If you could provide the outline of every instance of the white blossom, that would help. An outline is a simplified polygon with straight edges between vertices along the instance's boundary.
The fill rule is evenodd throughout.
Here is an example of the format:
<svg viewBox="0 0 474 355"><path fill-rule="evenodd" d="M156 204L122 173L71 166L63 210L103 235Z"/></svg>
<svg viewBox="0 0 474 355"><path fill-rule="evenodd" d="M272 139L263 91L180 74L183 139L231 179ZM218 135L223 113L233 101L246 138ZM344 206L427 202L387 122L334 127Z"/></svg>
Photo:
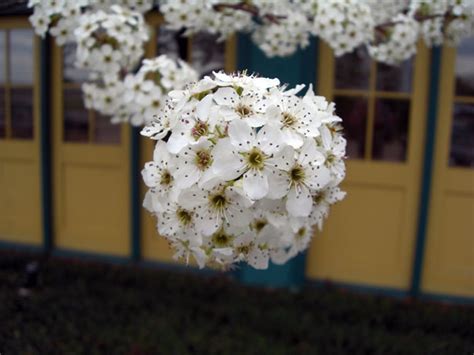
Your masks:
<svg viewBox="0 0 474 355"><path fill-rule="evenodd" d="M153 122L143 129L142 134L158 140L153 161L146 163L143 173L144 180L149 189L143 205L158 217L158 231L176 251L175 256L188 262L190 257L195 258L199 266L216 265L226 268L235 263L245 262L257 269L266 269L270 262L283 263L307 248L313 235L314 224L320 228L329 211L329 206L344 197L338 186L345 174L344 160L345 152L345 141L339 128L341 119L334 114L334 105L313 93L311 87L303 98L296 96L303 86L288 90L278 85L278 81L244 74L232 75L216 72L213 77L207 77L196 83L189 84L185 89L172 91L166 105Z"/></svg>

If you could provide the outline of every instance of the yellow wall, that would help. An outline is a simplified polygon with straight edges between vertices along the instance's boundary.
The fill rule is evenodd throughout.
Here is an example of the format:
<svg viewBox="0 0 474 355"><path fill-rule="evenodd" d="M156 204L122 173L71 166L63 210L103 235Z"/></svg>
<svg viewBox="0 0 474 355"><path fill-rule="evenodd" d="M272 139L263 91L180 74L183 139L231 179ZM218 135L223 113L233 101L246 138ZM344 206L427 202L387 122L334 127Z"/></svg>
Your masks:
<svg viewBox="0 0 474 355"><path fill-rule="evenodd" d="M414 73L412 79L412 89L410 93L388 92L376 90L375 83L375 62L371 63L368 91L348 90L336 90L334 86L335 63L331 50L322 43L319 72L319 93L330 100L334 99L335 94L350 97L366 97L369 105L366 132L365 153L360 159L347 159L347 176L342 186L347 192L346 198L332 209L322 233L317 233L308 252L306 274L311 279L329 279L340 282L407 289L411 276L413 251L416 235L425 123L426 119L426 101L428 82L428 54L426 48L420 45L414 64ZM410 99L410 115L408 131L408 149L405 161L399 162L382 161L371 158L372 136L374 128L374 102L376 98Z"/></svg>
<svg viewBox="0 0 474 355"><path fill-rule="evenodd" d="M164 237L159 236L156 227L157 219L142 207L141 212L141 251L142 257L146 260L182 264L182 261L177 261L173 259L173 253ZM233 37L226 42L225 47L224 67L226 72L231 72L235 70L236 46L236 42ZM156 142L144 137L140 139L141 153L141 159L140 166L144 166L145 162L152 160L154 145ZM151 38L156 39L158 35L157 31L163 19L160 16L154 14L147 17L147 21L151 26L152 31ZM152 57L157 55L158 49L155 40L152 40L147 48L147 56ZM140 178L141 184L141 201L143 201L147 188ZM192 55L191 54L192 49L191 38L188 42L188 62L191 62Z"/></svg>
<svg viewBox="0 0 474 355"><path fill-rule="evenodd" d="M426 241L425 258L422 287L423 291L433 293L440 293L461 296L474 297L474 171L472 167L451 167L448 162L450 149L453 117L453 103L465 103L474 106L474 96L466 97L454 96L454 76L456 53L455 49L446 47L443 50L437 126L437 130L433 180L431 195L429 227ZM471 143L471 149L474 149L473 142L474 137L470 137Z"/></svg>
<svg viewBox="0 0 474 355"><path fill-rule="evenodd" d="M5 96L1 98L5 102L6 126L7 138L0 138L0 241L20 243L31 245L41 245L42 239L40 180L40 142L39 105L39 42L36 37L32 37L34 42L33 61L35 65L33 69L33 139L17 139L12 137L11 127L13 118L10 108L11 97L10 89L26 87L30 88L30 85L13 84L9 78L9 59L5 63L6 82L0 84L5 90ZM32 29L27 19L11 19L7 18L0 21L0 33L14 29ZM1 56L9 57L9 49L7 44L5 52L0 52Z"/></svg>

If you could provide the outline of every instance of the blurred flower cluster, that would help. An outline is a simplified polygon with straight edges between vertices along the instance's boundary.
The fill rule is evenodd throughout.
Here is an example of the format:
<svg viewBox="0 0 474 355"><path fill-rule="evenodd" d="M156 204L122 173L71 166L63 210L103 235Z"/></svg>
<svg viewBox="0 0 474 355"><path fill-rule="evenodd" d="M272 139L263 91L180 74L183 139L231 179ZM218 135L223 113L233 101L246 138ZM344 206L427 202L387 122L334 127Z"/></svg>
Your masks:
<svg viewBox="0 0 474 355"><path fill-rule="evenodd" d="M119 1L101 0L30 0L28 5L34 7L34 13L30 18L38 34L43 36L48 30L60 45L72 40L82 44L78 46L79 62L83 65L90 65L92 56L99 64L106 56L116 57L111 70L122 60L132 60L140 55L140 47L144 39L143 28L143 13L158 5L168 27L177 30L185 28L185 36L203 31L218 35L221 41L238 31L251 33L251 39L269 56L287 56L308 45L311 36L318 36L330 45L337 56L350 52L360 45L367 46L374 59L390 64L397 64L415 53L418 38L423 38L427 45L438 45L445 41L454 46L463 38L474 34L474 0L406 0L383 2L372 0L257 0L249 1L227 0L123 0ZM89 36L97 32L119 40L118 42L105 40L100 36ZM97 40L108 45L95 48ZM122 6L114 8L115 14L109 14L113 4ZM117 48L124 52L120 55L116 53ZM129 41L132 37L138 41Z"/></svg>
<svg viewBox="0 0 474 355"><path fill-rule="evenodd" d="M76 64L78 67L88 69L104 77L116 75L122 70L132 70L138 63L144 53L144 45L148 41L149 37L146 25L143 17L140 13L131 11L116 5L112 5L107 13L101 10L80 17L78 27L74 30L75 40L77 43Z"/></svg>
<svg viewBox="0 0 474 355"><path fill-rule="evenodd" d="M251 1L223 0L185 0L181 1L161 0L160 7L168 26L175 28L186 28L186 34L204 31L220 35L223 40L236 31L250 32L252 40L269 56L287 56L292 54L299 48L305 48L309 43L310 35L319 37L332 47L337 57L349 52L361 45L367 46L375 60L391 64L397 64L416 53L416 42L421 36L427 45L440 44L445 40L450 44L455 45L463 38L474 34L474 0L410 0L388 1L364 0L255 0Z"/></svg>
<svg viewBox="0 0 474 355"><path fill-rule="evenodd" d="M145 183L149 188L143 205L159 218L157 226L160 234L167 239L176 253L174 257L188 259L193 256L199 266L216 265L226 268L235 263L245 262L258 269L266 269L270 260L276 263L283 263L307 248L317 224L320 229L331 205L343 198L345 194L338 186L345 176L344 161L346 142L342 135L341 119L334 114L334 104L328 103L324 97L314 95L311 86L303 97L295 95L304 88L303 84L289 91L276 80L242 74L230 75L219 72L181 90L171 91L165 107L155 120L142 130L142 134L158 141L154 152L153 161L147 162L142 172Z"/></svg>
<svg viewBox="0 0 474 355"><path fill-rule="evenodd" d="M141 126L150 122L160 111L164 107L166 95L170 90L183 89L187 83L198 80L198 73L182 60L174 60L165 55L151 59L144 59L139 70L135 73L129 73L120 81L117 76L112 76L111 81L106 78L101 81L83 83L82 88L85 95L85 106L111 117L112 123L130 122L133 126Z"/></svg>
<svg viewBox="0 0 474 355"><path fill-rule="evenodd" d="M146 118L152 118L164 103L164 98L168 91L174 89L182 89L187 82L198 80L197 72L182 61L170 59L164 55L154 59L146 59L140 64L144 51L145 44L149 39L148 30L142 13L151 9L153 2L144 0L103 1L87 0L52 0L48 1L30 0L29 5L34 7L34 12L30 19L38 35L44 36L48 30L59 46L69 43L76 43L76 54L75 67L89 70L89 80L82 85L86 107L97 111L106 116L110 116L113 123L130 122L134 125L143 125Z"/></svg>

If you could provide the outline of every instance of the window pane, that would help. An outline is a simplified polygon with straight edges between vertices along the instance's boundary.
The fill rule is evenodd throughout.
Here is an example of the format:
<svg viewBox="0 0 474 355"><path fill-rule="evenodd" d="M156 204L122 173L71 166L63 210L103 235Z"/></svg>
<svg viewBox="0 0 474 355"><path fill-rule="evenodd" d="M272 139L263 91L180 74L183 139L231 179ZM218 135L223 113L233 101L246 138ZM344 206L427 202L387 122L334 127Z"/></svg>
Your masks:
<svg viewBox="0 0 474 355"><path fill-rule="evenodd" d="M64 99L63 103L64 107L64 141L83 142L88 142L88 131L89 127L88 112L84 107L81 88L75 89L64 89Z"/></svg>
<svg viewBox="0 0 474 355"><path fill-rule="evenodd" d="M187 58L188 38L184 37L180 35L180 31L171 30L162 26L157 29L158 36L157 41L157 51L158 55L165 54L174 59L180 58L186 60Z"/></svg>
<svg viewBox="0 0 474 355"><path fill-rule="evenodd" d="M5 90L2 88L0 88L0 139L5 137L6 133L5 120Z"/></svg>
<svg viewBox="0 0 474 355"><path fill-rule="evenodd" d="M103 116L96 112L94 112L95 118L95 127L94 142L101 144L120 144L121 130L122 124L112 124L110 121L110 117L106 116Z"/></svg>
<svg viewBox="0 0 474 355"><path fill-rule="evenodd" d="M474 168L474 104L455 104L453 110L453 116L450 153L449 164L451 166L469 167Z"/></svg>
<svg viewBox="0 0 474 355"><path fill-rule="evenodd" d="M12 138L29 139L33 138L33 89L29 88L12 88L10 92L11 98L11 116Z"/></svg>
<svg viewBox="0 0 474 355"><path fill-rule="evenodd" d="M201 77L209 75L214 71L224 70L225 60L225 42L217 42L217 36L202 32L192 36L191 61L192 65L198 72Z"/></svg>
<svg viewBox="0 0 474 355"><path fill-rule="evenodd" d="M370 68L371 60L365 48L360 47L351 52L335 59L335 85L336 89L369 89Z"/></svg>
<svg viewBox="0 0 474 355"><path fill-rule="evenodd" d="M32 30L28 29L11 29L10 32L10 82L14 84L33 84L34 56L34 34Z"/></svg>
<svg viewBox="0 0 474 355"><path fill-rule="evenodd" d="M5 70L6 54L5 41L6 31L0 31L0 84L6 83L5 82Z"/></svg>
<svg viewBox="0 0 474 355"><path fill-rule="evenodd" d="M335 99L337 115L343 118L344 131L344 135L347 140L347 155L349 159L355 159L364 157L367 114L367 98L349 97L336 97Z"/></svg>
<svg viewBox="0 0 474 355"><path fill-rule="evenodd" d="M377 64L377 77L376 89L380 91L411 92L412 75L413 69L413 58L412 58L405 61L398 66L382 64L382 63Z"/></svg>
<svg viewBox="0 0 474 355"><path fill-rule="evenodd" d="M408 134L408 126L410 110L410 104L409 100L388 99L377 99L375 109L374 131L372 155L374 160L397 161L405 161L407 148Z"/></svg>
<svg viewBox="0 0 474 355"><path fill-rule="evenodd" d="M455 92L457 96L474 96L474 37L464 39L458 47L455 67L456 77L456 87Z"/></svg>
<svg viewBox="0 0 474 355"><path fill-rule="evenodd" d="M79 69L75 67L76 53L76 45L72 43L68 43L62 47L63 51L63 81L67 83L82 83L88 79L88 71L84 69Z"/></svg>

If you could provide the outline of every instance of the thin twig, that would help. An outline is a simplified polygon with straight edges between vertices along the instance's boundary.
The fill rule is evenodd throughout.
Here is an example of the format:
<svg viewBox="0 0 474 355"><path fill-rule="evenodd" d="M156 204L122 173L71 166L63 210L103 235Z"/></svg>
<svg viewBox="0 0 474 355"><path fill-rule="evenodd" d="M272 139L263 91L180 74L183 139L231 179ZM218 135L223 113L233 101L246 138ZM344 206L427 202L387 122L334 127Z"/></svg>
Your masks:
<svg viewBox="0 0 474 355"><path fill-rule="evenodd" d="M277 24L281 22L279 21L288 17L286 16L269 14L261 15L259 8L255 5L243 1L238 3L218 3L213 6L214 10L218 11L222 11L228 9L246 12L250 14L255 17L265 19L271 22ZM414 19L419 22L423 22L429 20L442 17L446 20L453 19L459 16L454 15L450 12L442 14L426 15L415 15ZM392 27L401 22L399 21L392 21L380 24L374 27L375 32L382 36L385 36L389 27Z"/></svg>

